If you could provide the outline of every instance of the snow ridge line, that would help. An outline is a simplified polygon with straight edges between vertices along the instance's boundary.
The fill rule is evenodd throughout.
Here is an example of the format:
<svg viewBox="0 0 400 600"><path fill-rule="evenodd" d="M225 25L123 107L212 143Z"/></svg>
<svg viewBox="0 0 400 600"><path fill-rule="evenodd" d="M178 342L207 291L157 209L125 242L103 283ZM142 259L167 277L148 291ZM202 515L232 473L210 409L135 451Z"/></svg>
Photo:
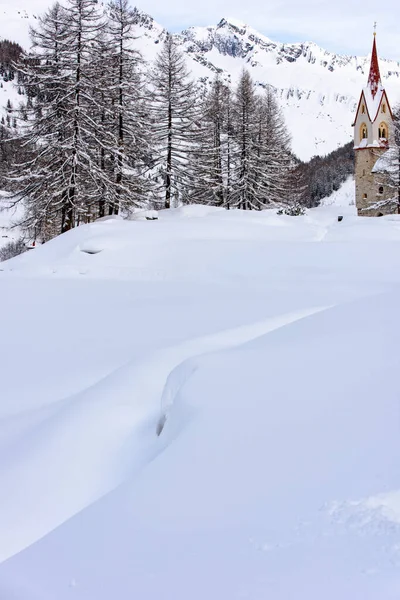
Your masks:
<svg viewBox="0 0 400 600"><path fill-rule="evenodd" d="M197 368L198 359L203 356L237 347L277 329L332 307L326 306L305 309L185 342L173 347L158 351L136 364L130 363L118 369L87 389L65 400L50 416L46 412L17 445L9 444L0 457L0 488L8 491L0 496L0 563L29 546L82 510L95 502L141 470L162 452L169 440L155 436L155 429L160 434L179 392Z"/></svg>
<svg viewBox="0 0 400 600"><path fill-rule="evenodd" d="M170 410L183 387L198 368L198 359L210 354L233 349L283 327L307 317L331 308L331 305L304 309L270 318L250 325L243 326L193 340L183 345L181 351L186 350L186 357L170 371L163 390L160 403L161 412L156 431L158 436L162 433Z"/></svg>

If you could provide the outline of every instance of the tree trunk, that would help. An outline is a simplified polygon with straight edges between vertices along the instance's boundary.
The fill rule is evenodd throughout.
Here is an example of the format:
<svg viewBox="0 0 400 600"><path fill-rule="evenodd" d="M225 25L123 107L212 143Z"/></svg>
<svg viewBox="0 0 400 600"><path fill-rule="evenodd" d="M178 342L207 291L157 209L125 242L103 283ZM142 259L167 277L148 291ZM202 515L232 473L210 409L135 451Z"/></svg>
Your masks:
<svg viewBox="0 0 400 600"><path fill-rule="evenodd" d="M171 207L171 184L172 162L172 110L171 101L169 101L168 110L168 127L167 150L167 162L166 183L166 187L165 208L168 209Z"/></svg>
<svg viewBox="0 0 400 600"><path fill-rule="evenodd" d="M74 139L73 143L74 147L72 154L72 162L69 187L67 197L67 204L65 212L64 228L63 231L66 231L70 229L74 226L74 208L76 200L76 181L78 164L77 166L77 149L79 141L79 126L80 94L81 64L82 37L81 28L78 33L77 46L77 60L75 84L75 100L74 123ZM82 7L80 7L80 28L82 21Z"/></svg>
<svg viewBox="0 0 400 600"><path fill-rule="evenodd" d="M118 127L118 148L117 165L116 188L117 200L114 206L114 214L118 214L120 205L121 186L122 180L123 160L124 138L123 104L123 31L122 28L120 33L119 62L119 91L118 102L119 106Z"/></svg>

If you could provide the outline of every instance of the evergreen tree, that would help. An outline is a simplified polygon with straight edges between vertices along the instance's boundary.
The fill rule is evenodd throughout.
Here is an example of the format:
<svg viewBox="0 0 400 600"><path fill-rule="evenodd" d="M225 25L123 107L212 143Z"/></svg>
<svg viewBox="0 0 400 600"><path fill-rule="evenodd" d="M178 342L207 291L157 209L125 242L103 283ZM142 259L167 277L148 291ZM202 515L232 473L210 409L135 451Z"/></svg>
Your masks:
<svg viewBox="0 0 400 600"><path fill-rule="evenodd" d="M225 124L224 133L226 141L226 145L223 163L223 168L226 178L225 206L229 211L232 200L232 179L233 167L234 145L233 107L232 106L232 94L230 86L226 87L225 103Z"/></svg>
<svg viewBox="0 0 400 600"><path fill-rule="evenodd" d="M25 206L25 217L21 225L44 234L45 228L55 221L65 203L65 183L60 196L60 186L65 155L61 149L66 133L66 126L62 117L65 109L62 100L67 91L67 77L62 74L61 55L66 38L64 9L57 3L38 19L38 26L30 31L31 41L35 51L35 57L23 53L18 66L18 71L26 89L28 97L27 110L28 122L23 129L22 144L32 146L32 155L27 162L22 161L16 164L12 176L11 185L15 180L16 190L16 200L23 201ZM55 183L53 189L51 183L52 179Z"/></svg>
<svg viewBox="0 0 400 600"><path fill-rule="evenodd" d="M393 191L393 195L391 203L396 205L397 212L400 214L400 104L393 109L393 123L391 129L389 141L389 149L384 157L384 170L386 177L386 182Z"/></svg>
<svg viewBox="0 0 400 600"><path fill-rule="evenodd" d="M150 142L149 123L145 108L145 102L146 91L140 72L143 66L143 60L141 54L133 47L134 39L134 28L136 17L135 11L129 7L127 0L112 0L109 5L108 22L109 48L109 70L107 74L111 84L113 113L113 124L110 130L114 137L114 144L115 150L114 161L115 181L113 201L110 205L110 212L117 213L121 207L128 208L142 206L148 187L143 175L144 165L149 162Z"/></svg>
<svg viewBox="0 0 400 600"><path fill-rule="evenodd" d="M289 169L286 181L288 195L287 196L287 202L289 206L296 210L296 207L311 207L310 189L309 182L307 179L307 174L302 164L298 161L293 160L291 168Z"/></svg>
<svg viewBox="0 0 400 600"><path fill-rule="evenodd" d="M287 201L288 189L287 178L291 163L290 140L282 114L272 91L268 88L262 96L258 96L255 91L253 82L248 71L243 71L237 87L233 108L234 150L232 155L233 165L233 173L231 191L231 204L242 209L260 209Z"/></svg>
<svg viewBox="0 0 400 600"><path fill-rule="evenodd" d="M107 176L99 167L97 157L98 146L104 143L100 125L93 120L92 115L98 73L93 68L92 55L96 36L104 30L102 16L99 12L97 0L68 0L64 15L64 22L67 34L64 42L62 55L63 69L69 76L68 97L65 102L67 109L64 113L70 122L64 147L67 153L67 185L65 189L66 204L63 208L62 231L66 230L74 226L74 220L85 214L101 192L103 184L109 183ZM100 106L96 112L101 112Z"/></svg>
<svg viewBox="0 0 400 600"><path fill-rule="evenodd" d="M102 185L109 181L98 165L98 146L103 143L99 125L93 118L93 106L95 102L96 76L93 67L92 55L94 39L103 26L96 0L68 0L67 6L61 7L57 2L39 21L38 27L31 31L32 41L37 50L34 59L26 55L20 67L31 102L25 141L36 148L36 152L30 162L18 166L17 175L19 183L19 198L25 201L27 213L24 225L34 227L45 236L52 235L59 223L61 232L68 230L85 217L101 191Z"/></svg>
<svg viewBox="0 0 400 600"><path fill-rule="evenodd" d="M293 189L290 183L290 174L293 167L293 162L290 147L290 136L286 127L283 116L273 91L268 87L263 95L259 98L257 120L258 129L256 143L256 169L259 179L259 197L258 208L266 207L283 203L293 202L293 198L290 197Z"/></svg>
<svg viewBox="0 0 400 600"><path fill-rule="evenodd" d="M283 117L272 90L268 88L263 95L256 94L254 85L248 72L244 70L239 81L233 102L230 99L230 91L217 77L204 103L201 119L196 134L197 143L191 153L190 172L193 178L190 194L191 201L229 207L233 206L243 209L259 209L295 201L290 196L292 192L289 175L293 167L293 160L290 150L290 140Z"/></svg>
<svg viewBox="0 0 400 600"><path fill-rule="evenodd" d="M26 156L28 152L28 148L22 146L19 137L8 127L6 127L6 120L2 116L0 123L0 189L10 189L9 180L9 174L12 167L16 160L22 156Z"/></svg>
<svg viewBox="0 0 400 600"><path fill-rule="evenodd" d="M115 178L114 170L116 142L112 148L114 140L112 134L115 127L115 117L113 107L114 98L113 93L113 87L115 83L112 79L112 72L109 54L109 41L106 34L106 26L104 30L100 30L93 43L92 52L92 66L97 75L97 84L93 92L93 102L91 108L91 117L95 123L98 131L99 141L97 145L97 163L104 176L101 183L96 206L92 204L92 211L100 218L105 216L107 204L109 209L109 214L114 214L115 200L111 183Z"/></svg>
<svg viewBox="0 0 400 600"><path fill-rule="evenodd" d="M210 91L203 102L201 113L201 118L197 120L196 145L192 151L190 162L191 168L190 173L193 181L190 187L190 202L221 206L225 204L227 196L228 177L223 167L226 163L227 143L226 127L227 123L227 102L229 98L229 90L222 82L218 74L214 80Z"/></svg>
<svg viewBox="0 0 400 600"><path fill-rule="evenodd" d="M243 70L236 90L235 99L233 104L236 151L234 158L234 171L231 196L231 205L241 209L247 209L258 208L258 190L259 173L254 172L256 168L255 161L257 156L257 152L255 148L255 141L257 130L256 114L257 110L257 100L252 80L248 71Z"/></svg>
<svg viewBox="0 0 400 600"><path fill-rule="evenodd" d="M153 91L152 108L151 113L153 125L153 137L156 154L154 162L154 172L156 179L161 177L162 181L158 187L164 199L164 208L170 208L172 197L185 199L189 186L187 167L187 159L193 140L193 122L195 117L196 97L196 90L189 77L184 58L170 34L168 34L161 51L157 57L152 75Z"/></svg>

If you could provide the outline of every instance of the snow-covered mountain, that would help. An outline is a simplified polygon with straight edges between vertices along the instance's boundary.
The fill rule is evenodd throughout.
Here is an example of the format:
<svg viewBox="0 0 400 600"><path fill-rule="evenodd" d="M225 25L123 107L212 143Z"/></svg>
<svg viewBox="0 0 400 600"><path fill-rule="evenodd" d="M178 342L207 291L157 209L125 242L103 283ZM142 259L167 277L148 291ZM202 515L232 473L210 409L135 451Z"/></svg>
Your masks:
<svg viewBox="0 0 400 600"><path fill-rule="evenodd" d="M208 27L192 27L174 35L187 55L189 66L195 77L206 81L211 80L216 72L220 72L225 78L235 82L243 68L249 69L254 80L260 86L271 85L276 89L284 110L287 124L292 137L293 151L304 160L316 154L324 154L351 140L352 136L352 121L361 89L365 85L369 67L369 57L345 56L329 52L311 42L285 44L273 41L249 26L232 18L224 18L216 25ZM138 44L148 61L154 58L166 33L165 29L144 12L137 10L137 22ZM380 59L381 73L392 104L400 100L400 62ZM36 22L37 14L20 11L20 26L27 28L27 24ZM4 12L3 22L15 15Z"/></svg>
<svg viewBox="0 0 400 600"><path fill-rule="evenodd" d="M343 56L329 52L310 42L285 44L273 41L248 26L233 19L222 19L216 26L191 28L176 35L191 63L191 67L198 77L211 77L218 69L235 81L243 68L249 69L253 78L260 86L271 85L277 90L293 140L293 151L305 160L315 154L324 154L351 140L353 133L351 125L361 89L366 83L369 67L369 57ZM392 104L400 100L400 62L381 60L381 73Z"/></svg>

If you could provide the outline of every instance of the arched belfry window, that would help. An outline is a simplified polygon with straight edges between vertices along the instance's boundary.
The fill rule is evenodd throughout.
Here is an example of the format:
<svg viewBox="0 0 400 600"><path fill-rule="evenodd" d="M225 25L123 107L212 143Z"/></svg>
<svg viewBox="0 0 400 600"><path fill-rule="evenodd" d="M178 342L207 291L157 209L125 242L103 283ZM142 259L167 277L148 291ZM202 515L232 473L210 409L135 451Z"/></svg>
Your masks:
<svg viewBox="0 0 400 600"><path fill-rule="evenodd" d="M361 110L362 114L365 114L365 106L366 105L362 104L362 109Z"/></svg>
<svg viewBox="0 0 400 600"><path fill-rule="evenodd" d="M360 140L365 139L367 139L368 135L368 131L367 126L364 122L360 127Z"/></svg>
<svg viewBox="0 0 400 600"><path fill-rule="evenodd" d="M383 103L381 108L381 112L384 113L386 113L386 105L387 104Z"/></svg>
<svg viewBox="0 0 400 600"><path fill-rule="evenodd" d="M388 127L386 123L382 122L379 127L378 132L379 138L387 140L388 138Z"/></svg>

